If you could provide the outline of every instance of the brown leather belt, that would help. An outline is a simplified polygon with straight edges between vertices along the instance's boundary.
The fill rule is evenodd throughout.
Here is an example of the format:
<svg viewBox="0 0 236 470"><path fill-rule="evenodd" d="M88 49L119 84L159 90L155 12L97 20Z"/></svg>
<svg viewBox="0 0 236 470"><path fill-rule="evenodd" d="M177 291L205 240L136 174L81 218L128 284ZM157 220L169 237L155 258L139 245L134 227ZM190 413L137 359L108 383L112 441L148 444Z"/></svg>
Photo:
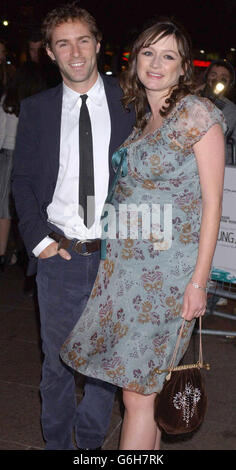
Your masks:
<svg viewBox="0 0 236 470"><path fill-rule="evenodd" d="M74 240L76 239L71 240L66 238L66 237L55 232L52 232L48 235L57 242L58 242L58 250L61 248L66 249L70 248L77 253L83 255L83 256L87 256L93 253L94 252L99 251L101 247L101 241L100 239L88 240Z"/></svg>

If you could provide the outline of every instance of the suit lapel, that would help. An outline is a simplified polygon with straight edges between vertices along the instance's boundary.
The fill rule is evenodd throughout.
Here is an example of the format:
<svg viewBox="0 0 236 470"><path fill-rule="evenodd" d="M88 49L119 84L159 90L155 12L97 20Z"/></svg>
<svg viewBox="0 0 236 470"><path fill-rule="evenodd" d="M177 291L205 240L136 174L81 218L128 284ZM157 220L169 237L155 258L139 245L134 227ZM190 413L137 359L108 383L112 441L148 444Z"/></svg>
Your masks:
<svg viewBox="0 0 236 470"><path fill-rule="evenodd" d="M112 83L106 76L103 76L104 86L107 99L108 106L110 114L111 124L111 135L109 149L109 159L111 159L112 155L117 147L119 146L120 142L118 128L117 124L121 115L121 105L120 101L121 97L119 93L119 88Z"/></svg>
<svg viewBox="0 0 236 470"><path fill-rule="evenodd" d="M112 180L114 176L114 171L112 165L112 156L115 151L119 146L123 140L123 136L120 135L120 129L119 124L122 119L122 108L120 100L121 100L121 93L118 87L114 86L114 82L108 80L106 76L102 76L109 110L111 122L111 134L109 148L109 187L110 187Z"/></svg>
<svg viewBox="0 0 236 470"><path fill-rule="evenodd" d="M53 179L52 181L56 183L57 178L59 169L60 145L61 124L62 102L62 96L63 88L61 84L53 90L54 94L50 98L47 103L47 110L45 118L45 132L47 136L46 144L47 146L47 153L49 157L51 172L52 170Z"/></svg>

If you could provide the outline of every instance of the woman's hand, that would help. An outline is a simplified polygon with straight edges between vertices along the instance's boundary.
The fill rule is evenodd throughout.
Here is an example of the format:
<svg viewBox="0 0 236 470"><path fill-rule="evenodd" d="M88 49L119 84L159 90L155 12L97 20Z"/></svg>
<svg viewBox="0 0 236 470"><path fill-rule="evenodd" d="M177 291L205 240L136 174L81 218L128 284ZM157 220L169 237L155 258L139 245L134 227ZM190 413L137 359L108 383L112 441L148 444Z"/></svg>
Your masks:
<svg viewBox="0 0 236 470"><path fill-rule="evenodd" d="M204 315L205 311L206 311L207 301L207 294L204 290L199 288L195 288L191 283L189 283L186 288L183 300L182 314L182 318L188 321L190 321L195 318L197 318Z"/></svg>

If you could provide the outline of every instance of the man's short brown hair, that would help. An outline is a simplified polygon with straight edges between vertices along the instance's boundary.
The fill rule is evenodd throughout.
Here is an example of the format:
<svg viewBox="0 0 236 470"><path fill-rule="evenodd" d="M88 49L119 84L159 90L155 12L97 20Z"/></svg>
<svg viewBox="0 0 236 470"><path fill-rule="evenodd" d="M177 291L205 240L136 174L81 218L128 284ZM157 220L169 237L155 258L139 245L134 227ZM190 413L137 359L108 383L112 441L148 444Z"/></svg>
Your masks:
<svg viewBox="0 0 236 470"><path fill-rule="evenodd" d="M74 21L78 20L84 23L86 23L90 31L94 36L97 42L100 42L102 39L102 34L98 28L95 18L86 10L79 7L77 2L75 0L74 2L60 6L56 8L49 12L43 22L42 27L43 40L45 46L50 47L51 43L52 33L55 27L60 25L69 21Z"/></svg>

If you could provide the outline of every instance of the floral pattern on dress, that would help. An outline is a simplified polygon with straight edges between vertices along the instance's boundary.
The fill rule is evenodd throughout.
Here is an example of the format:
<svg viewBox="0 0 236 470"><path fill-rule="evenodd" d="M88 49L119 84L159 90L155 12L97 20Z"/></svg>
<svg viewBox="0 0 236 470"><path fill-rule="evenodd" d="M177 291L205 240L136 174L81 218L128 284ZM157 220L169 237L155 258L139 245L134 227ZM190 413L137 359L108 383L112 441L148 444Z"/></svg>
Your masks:
<svg viewBox="0 0 236 470"><path fill-rule="evenodd" d="M181 314L184 291L194 269L197 257L201 214L201 193L197 166L193 146L215 124L220 124L225 132L226 126L222 113L207 99L189 95L178 103L159 129L141 138L140 130L135 129L114 157L116 168L123 156L122 172L118 179L112 202L115 212L117 230L116 239L108 238L106 246L106 259L101 261L96 280L90 297L81 317L62 347L61 356L66 363L83 374L109 382L123 388L145 394L161 391L166 373L156 374L155 368L165 369L169 366L182 322ZM166 249L155 249L155 242L162 233L157 234L156 230L161 228L162 223L150 226L150 234L147 239L129 237L121 238L119 231L119 208L121 203L141 205L145 203L150 210L153 204L160 204L161 209L166 204L172 204L172 244L165 244ZM189 344L195 321L194 320L185 324L176 363L180 361ZM132 223L137 223L139 236L142 219L139 213ZM121 233L125 221L121 218Z"/></svg>

